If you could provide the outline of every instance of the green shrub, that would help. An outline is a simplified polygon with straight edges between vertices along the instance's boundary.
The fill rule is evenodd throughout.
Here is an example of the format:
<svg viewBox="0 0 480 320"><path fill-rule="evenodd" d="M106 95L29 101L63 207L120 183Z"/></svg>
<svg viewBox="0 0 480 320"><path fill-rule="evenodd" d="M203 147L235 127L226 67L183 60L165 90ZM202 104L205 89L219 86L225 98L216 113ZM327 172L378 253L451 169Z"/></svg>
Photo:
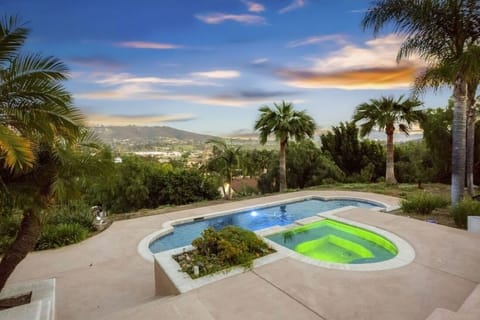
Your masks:
<svg viewBox="0 0 480 320"><path fill-rule="evenodd" d="M441 208L445 208L449 204L448 200L440 196L424 192L423 193L415 194L409 197L401 202L401 208L404 212L409 213L416 213L426 215L430 214L434 209Z"/></svg>
<svg viewBox="0 0 480 320"><path fill-rule="evenodd" d="M79 224L73 223L75 224L70 224L48 225L44 226L39 239L36 245L35 250L42 250L60 247L79 242L85 239L88 234L88 230Z"/></svg>
<svg viewBox="0 0 480 320"><path fill-rule="evenodd" d="M455 224L459 227L465 229L467 226L467 216L480 216L480 202L472 200L463 200L456 205L450 209L450 214L453 216Z"/></svg>
<svg viewBox="0 0 480 320"><path fill-rule="evenodd" d="M78 224L90 231L95 231L94 220L94 215L91 213L90 208L87 204L80 202L71 204L67 205L62 205L56 206L51 209L46 222L44 222L48 225L71 224Z"/></svg>
<svg viewBox="0 0 480 320"><path fill-rule="evenodd" d="M214 228L210 227L203 231L201 237L194 239L192 245L196 247L196 250L175 256L175 258L180 264L182 271L187 272L193 279L195 276L193 270L193 266L198 266L200 272L199 276L201 276L219 271L233 266L240 265L247 268L251 267L254 259L273 252L255 233L232 225L225 227L217 232Z"/></svg>

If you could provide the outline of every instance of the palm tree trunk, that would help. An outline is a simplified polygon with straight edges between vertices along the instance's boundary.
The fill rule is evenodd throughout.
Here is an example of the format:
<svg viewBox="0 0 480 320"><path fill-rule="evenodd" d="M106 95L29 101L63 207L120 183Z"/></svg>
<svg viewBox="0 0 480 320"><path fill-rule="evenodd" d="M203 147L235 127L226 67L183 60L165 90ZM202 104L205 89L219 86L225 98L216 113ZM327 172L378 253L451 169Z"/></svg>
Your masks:
<svg viewBox="0 0 480 320"><path fill-rule="evenodd" d="M467 188L469 195L473 197L475 195L474 186L474 176L473 172L474 164L475 137L475 133L476 111L475 107L476 101L475 96L477 85L468 83L467 91L467 114L466 137L466 180Z"/></svg>
<svg viewBox="0 0 480 320"><path fill-rule="evenodd" d="M453 94L454 100L454 107L452 127L452 167L451 190L451 198L452 206L456 204L463 198L465 183L465 168L466 160L465 158L466 146L466 83L462 74L458 74L455 81Z"/></svg>
<svg viewBox="0 0 480 320"><path fill-rule="evenodd" d="M394 166L394 145L393 141L394 127L387 127L386 130L387 137L386 154L386 171L385 180L387 184L397 184L397 181L395 177Z"/></svg>
<svg viewBox="0 0 480 320"><path fill-rule="evenodd" d="M280 192L284 192L287 188L286 175L286 150L287 142L286 140L280 142L280 155L279 159L280 169L279 167L280 173Z"/></svg>
<svg viewBox="0 0 480 320"><path fill-rule="evenodd" d="M232 179L233 181L232 174L232 173L229 169L228 176L228 186L229 184L228 193L228 200L231 200L232 198Z"/></svg>
<svg viewBox="0 0 480 320"><path fill-rule="evenodd" d="M0 291L3 290L8 278L13 272L16 267L26 256L29 252L33 250L40 234L41 230L41 226L40 221L36 213L31 209L26 209L24 212L22 221L14 241L5 253L0 263Z"/></svg>

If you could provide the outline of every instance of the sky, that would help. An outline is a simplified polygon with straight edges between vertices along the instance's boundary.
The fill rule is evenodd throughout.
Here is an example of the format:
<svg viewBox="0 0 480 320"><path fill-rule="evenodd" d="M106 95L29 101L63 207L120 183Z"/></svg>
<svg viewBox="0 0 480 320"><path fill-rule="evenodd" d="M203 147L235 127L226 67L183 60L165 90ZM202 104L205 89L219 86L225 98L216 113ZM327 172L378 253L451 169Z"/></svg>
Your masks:
<svg viewBox="0 0 480 320"><path fill-rule="evenodd" d="M374 37L371 30L363 31L359 23L370 4L369 0L149 0L0 0L0 11L7 15L18 15L32 31L24 50L58 57L68 65L71 78L64 84L74 96L75 105L83 111L90 125L108 125L167 126L204 134L229 135L252 132L259 107L284 100L293 103L296 109L305 110L313 117L319 127L326 128L351 119L356 106L375 97L408 95L416 73L424 67L423 62L415 57L397 64L395 58L403 38L386 30ZM422 97L425 107L444 107L451 93L447 88L439 92L428 92Z"/></svg>

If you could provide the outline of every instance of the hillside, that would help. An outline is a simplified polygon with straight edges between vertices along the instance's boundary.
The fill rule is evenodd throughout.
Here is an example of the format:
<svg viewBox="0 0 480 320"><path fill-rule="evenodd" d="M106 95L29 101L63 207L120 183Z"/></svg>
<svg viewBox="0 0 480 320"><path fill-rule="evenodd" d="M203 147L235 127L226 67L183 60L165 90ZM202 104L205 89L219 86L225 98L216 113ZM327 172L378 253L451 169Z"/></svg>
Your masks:
<svg viewBox="0 0 480 320"><path fill-rule="evenodd" d="M215 138L214 136L204 135L164 126L153 127L141 126L99 126L93 128L99 138L104 142L108 144L112 144L123 141L127 141L131 143L146 143L170 139L183 141L203 143L209 139Z"/></svg>

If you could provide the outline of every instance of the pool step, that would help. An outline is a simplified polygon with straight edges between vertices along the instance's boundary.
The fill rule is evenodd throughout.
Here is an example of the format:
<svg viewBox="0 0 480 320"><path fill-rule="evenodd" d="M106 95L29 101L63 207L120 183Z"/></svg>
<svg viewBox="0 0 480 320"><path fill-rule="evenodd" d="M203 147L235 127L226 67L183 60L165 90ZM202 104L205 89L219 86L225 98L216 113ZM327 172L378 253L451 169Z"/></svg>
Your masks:
<svg viewBox="0 0 480 320"><path fill-rule="evenodd" d="M458 311L460 313L473 313L477 314L478 319L480 319L480 284L475 287L475 288L472 292L467 298L462 305Z"/></svg>

